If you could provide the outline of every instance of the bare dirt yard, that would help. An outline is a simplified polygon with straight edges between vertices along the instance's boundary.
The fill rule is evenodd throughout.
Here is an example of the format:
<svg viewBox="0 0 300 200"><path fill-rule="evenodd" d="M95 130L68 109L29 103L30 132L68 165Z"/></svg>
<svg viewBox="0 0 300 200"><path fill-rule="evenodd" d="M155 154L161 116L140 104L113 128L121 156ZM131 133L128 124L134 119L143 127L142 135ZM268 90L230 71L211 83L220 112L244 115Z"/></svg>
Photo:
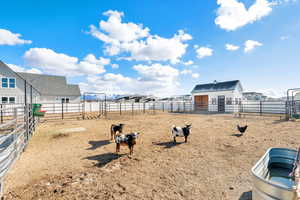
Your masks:
<svg viewBox="0 0 300 200"><path fill-rule="evenodd" d="M60 199L145 200L245 200L251 199L251 178L250 169L269 147L281 147L298 148L300 139L300 123L275 121L279 118L251 117L243 119L235 118L231 115L168 114L128 116L112 120L106 119L78 121L62 121L41 123L27 148L8 175L5 181L5 199L43 199L56 200ZM110 125L117 122L126 124L124 132L139 131L141 135L131 157L127 156L128 151L127 147L122 147L119 155L115 154L115 144L109 140ZM188 143L182 143L183 138L179 138L176 146L171 142L170 125L182 125L186 122L190 122L193 126L191 136ZM236 124L246 124L250 125L244 136L237 138ZM61 133L61 129L84 127L84 132Z"/></svg>

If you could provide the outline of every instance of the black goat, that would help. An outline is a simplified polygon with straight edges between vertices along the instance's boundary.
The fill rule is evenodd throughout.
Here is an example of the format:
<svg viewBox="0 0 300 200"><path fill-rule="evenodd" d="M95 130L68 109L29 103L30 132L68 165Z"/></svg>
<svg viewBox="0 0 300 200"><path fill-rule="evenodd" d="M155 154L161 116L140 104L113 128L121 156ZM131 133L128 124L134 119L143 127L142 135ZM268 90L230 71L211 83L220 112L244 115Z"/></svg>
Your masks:
<svg viewBox="0 0 300 200"><path fill-rule="evenodd" d="M119 134L121 134L123 130L123 128L125 124L112 124L111 127L111 140L113 140L116 136L117 132Z"/></svg>

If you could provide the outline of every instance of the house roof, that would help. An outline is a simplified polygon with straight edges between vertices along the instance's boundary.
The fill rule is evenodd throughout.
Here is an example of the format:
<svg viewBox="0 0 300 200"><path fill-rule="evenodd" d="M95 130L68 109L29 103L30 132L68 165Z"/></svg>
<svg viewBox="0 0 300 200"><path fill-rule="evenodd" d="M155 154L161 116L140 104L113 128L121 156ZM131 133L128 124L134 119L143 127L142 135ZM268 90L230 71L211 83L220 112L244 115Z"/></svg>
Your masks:
<svg viewBox="0 0 300 200"><path fill-rule="evenodd" d="M5 68L13 73L20 78L24 80L26 80L22 77L16 72L10 68L10 67L0 60L0 68ZM30 86L33 86L31 87L39 93L41 92L37 90L34 86L29 83L26 83Z"/></svg>
<svg viewBox="0 0 300 200"><path fill-rule="evenodd" d="M43 95L52 96L80 96L80 90L78 85L75 85L67 84L66 79L65 77L61 76L48 75L38 74L19 72L18 73L22 78L26 80Z"/></svg>
<svg viewBox="0 0 300 200"><path fill-rule="evenodd" d="M203 92L220 91L224 91L233 90L237 87L236 86L240 85L240 81L238 80L232 80L234 81L219 82L204 84L199 84L195 86L191 93Z"/></svg>

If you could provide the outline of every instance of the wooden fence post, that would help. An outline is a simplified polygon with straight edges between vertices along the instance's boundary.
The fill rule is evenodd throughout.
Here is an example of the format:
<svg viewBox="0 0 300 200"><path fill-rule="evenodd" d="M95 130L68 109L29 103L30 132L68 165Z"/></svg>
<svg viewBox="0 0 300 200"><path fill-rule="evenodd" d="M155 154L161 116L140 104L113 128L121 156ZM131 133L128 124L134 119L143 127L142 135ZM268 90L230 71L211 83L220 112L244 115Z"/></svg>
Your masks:
<svg viewBox="0 0 300 200"><path fill-rule="evenodd" d="M173 112L173 103L172 101L170 105L171 107L171 112Z"/></svg>
<svg viewBox="0 0 300 200"><path fill-rule="evenodd" d="M143 113L145 113L145 102L143 102Z"/></svg>
<svg viewBox="0 0 300 200"><path fill-rule="evenodd" d="M120 115L122 115L122 111L120 110L122 110L121 103L120 101L119 107L120 111Z"/></svg>
<svg viewBox="0 0 300 200"><path fill-rule="evenodd" d="M185 102L183 102L183 110L184 114L186 109L185 108Z"/></svg>
<svg viewBox="0 0 300 200"><path fill-rule="evenodd" d="M162 109L164 113L164 102L162 102Z"/></svg>

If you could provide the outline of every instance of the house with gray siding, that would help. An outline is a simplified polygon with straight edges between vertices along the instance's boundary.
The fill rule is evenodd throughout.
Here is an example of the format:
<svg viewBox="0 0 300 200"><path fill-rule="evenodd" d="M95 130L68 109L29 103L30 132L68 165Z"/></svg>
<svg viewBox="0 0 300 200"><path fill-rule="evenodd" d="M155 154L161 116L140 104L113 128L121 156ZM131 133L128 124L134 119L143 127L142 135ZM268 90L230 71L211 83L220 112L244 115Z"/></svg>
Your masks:
<svg viewBox="0 0 300 200"><path fill-rule="evenodd" d="M66 78L64 76L60 76L37 74L18 72L16 72L11 69L4 63L0 61L0 103L25 103L25 96L27 96L27 102L40 103L59 103L63 102L68 103L75 103L80 102L80 90L78 85L67 84Z"/></svg>

